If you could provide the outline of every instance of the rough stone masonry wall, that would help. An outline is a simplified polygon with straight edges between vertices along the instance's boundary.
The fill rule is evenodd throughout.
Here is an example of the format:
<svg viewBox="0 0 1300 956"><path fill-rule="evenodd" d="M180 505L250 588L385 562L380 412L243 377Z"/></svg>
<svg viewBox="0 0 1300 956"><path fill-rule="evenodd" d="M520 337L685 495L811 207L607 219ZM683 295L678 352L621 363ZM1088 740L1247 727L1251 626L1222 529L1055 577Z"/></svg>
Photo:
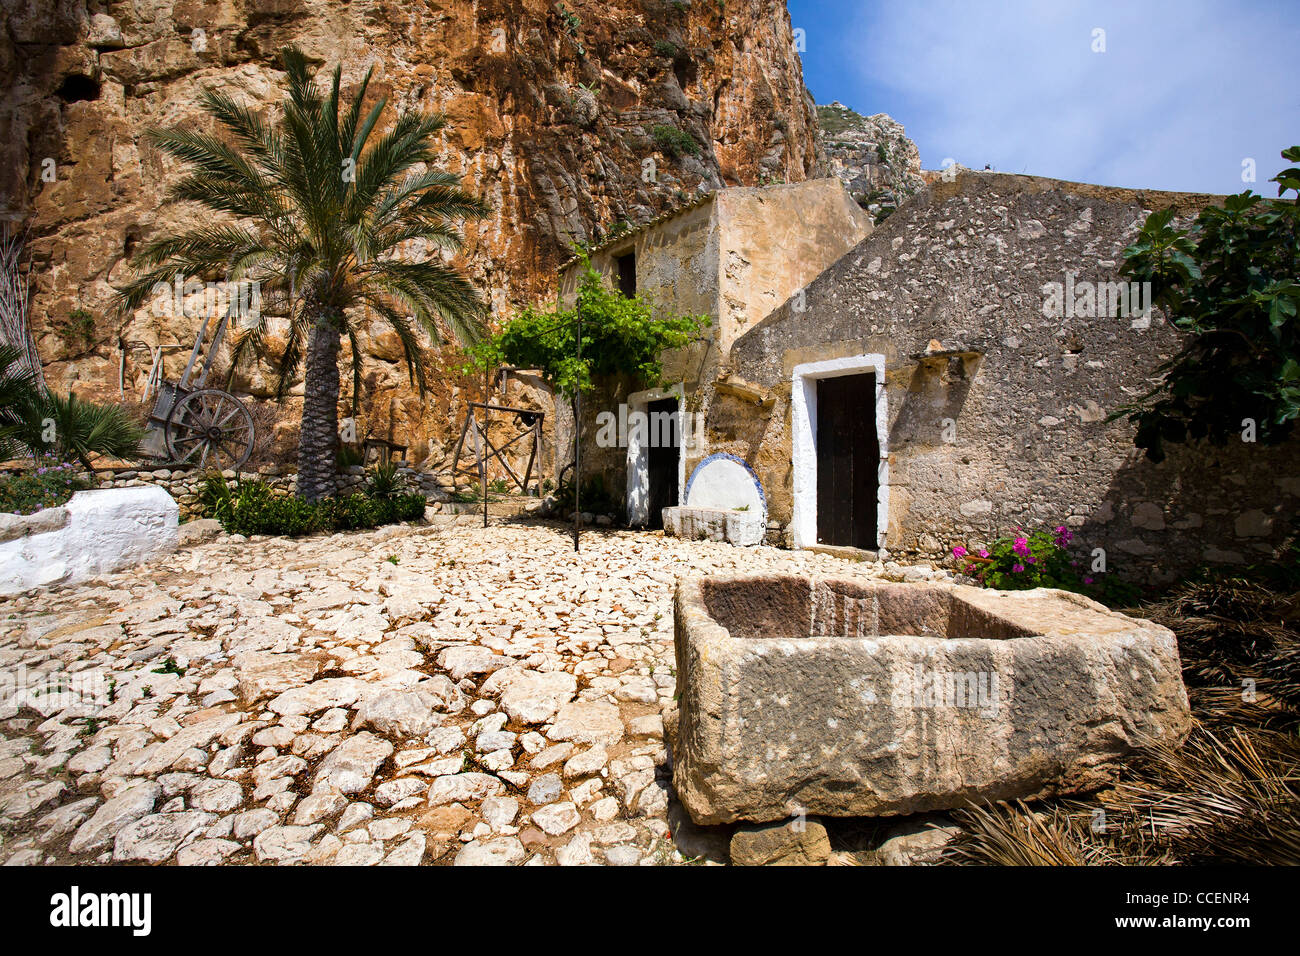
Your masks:
<svg viewBox="0 0 1300 956"><path fill-rule="evenodd" d="M1042 287L1075 271L1077 281L1117 281L1122 252L1149 211L1171 205L1188 217L1216 197L1101 188L1027 177L968 172L926 188L808 288L803 314L786 305L738 341L732 352L733 372L766 388L776 400L769 412L752 402L720 396L707 421L711 447L745 457L763 480L772 519L790 522L792 486L790 400L792 370L799 363L870 353L885 355L890 489L887 548L941 557L953 543L982 544L1015 527L1068 525L1077 531L1079 550L1106 549L1109 569L1169 576L1207 562L1239 563L1262 558L1278 544L1300 498L1297 443L1271 449L1257 444L1175 447L1165 462L1153 465L1134 446L1128 422L1105 423L1106 415L1153 384L1156 367L1176 353L1179 336L1158 312L1146 327L1127 318L1047 318ZM978 350L979 356L923 366L912 358L933 340L947 349Z"/></svg>
<svg viewBox="0 0 1300 956"><path fill-rule="evenodd" d="M547 294L572 239L589 240L618 221L641 222L709 189L770 179L800 182L817 166L816 121L784 4L751 0L681 3L664 0L416 0L410 3L365 0L13 0L0 12L0 73L5 89L0 114L0 216L29 221L33 269L32 319L51 388L75 387L80 397L117 400L118 338L189 344L193 322L142 315L121 322L108 311L110 295L129 276L126 261L144 242L199 221L195 209L163 203L177 170L142 141L150 125L211 126L196 104L201 88L220 89L265 114L282 100L282 76L274 61L284 44L298 43L321 68L341 62L345 97L373 63L372 94L389 96L388 122L403 108L445 112L450 123L439 144L439 161L493 206L489 220L468 227L463 262L488 293L498 314ZM425 447L450 444L459 420L448 381L423 403L409 384L395 338L378 327L362 336L367 355L363 433L394 438L422 459ZM696 139L699 155L664 153L654 134L658 126L677 128ZM262 400L271 394L273 377L261 368L240 379L238 388ZM76 308L90 311L95 325L85 339L57 332ZM290 396L280 449L290 458L301 393ZM654 157L659 169L655 183L641 179L642 160ZM148 366L128 367L128 394ZM186 356L172 355L168 375L177 376Z"/></svg>

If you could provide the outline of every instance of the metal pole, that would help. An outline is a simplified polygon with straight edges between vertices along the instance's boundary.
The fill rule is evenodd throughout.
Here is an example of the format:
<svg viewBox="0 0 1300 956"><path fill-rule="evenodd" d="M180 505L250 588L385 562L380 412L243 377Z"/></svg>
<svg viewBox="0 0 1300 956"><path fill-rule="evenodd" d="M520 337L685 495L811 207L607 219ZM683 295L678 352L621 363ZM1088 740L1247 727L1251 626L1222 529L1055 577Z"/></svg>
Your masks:
<svg viewBox="0 0 1300 956"><path fill-rule="evenodd" d="M581 470L580 441L581 389L581 378L579 378L574 399L575 417L575 473L574 477L575 503L574 546L576 552L580 551L580 536L582 521L582 514L580 504ZM579 375L580 376L582 353L582 302L580 294L577 300L577 352Z"/></svg>

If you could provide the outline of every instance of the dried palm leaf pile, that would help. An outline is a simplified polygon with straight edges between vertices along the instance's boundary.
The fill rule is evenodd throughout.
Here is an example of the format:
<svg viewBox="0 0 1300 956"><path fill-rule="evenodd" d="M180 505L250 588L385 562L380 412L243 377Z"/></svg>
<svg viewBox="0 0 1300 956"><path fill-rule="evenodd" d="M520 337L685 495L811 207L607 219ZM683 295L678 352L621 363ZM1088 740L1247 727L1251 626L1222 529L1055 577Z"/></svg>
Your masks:
<svg viewBox="0 0 1300 956"><path fill-rule="evenodd" d="M1293 542L1277 563L1243 572L1206 574L1178 586L1159 601L1132 610L1175 631L1196 726L1181 746L1149 749L1126 764L1113 788L1080 799L974 807L952 814L963 831L946 849L943 862L992 865L1035 865L1300 864L1300 551Z"/></svg>

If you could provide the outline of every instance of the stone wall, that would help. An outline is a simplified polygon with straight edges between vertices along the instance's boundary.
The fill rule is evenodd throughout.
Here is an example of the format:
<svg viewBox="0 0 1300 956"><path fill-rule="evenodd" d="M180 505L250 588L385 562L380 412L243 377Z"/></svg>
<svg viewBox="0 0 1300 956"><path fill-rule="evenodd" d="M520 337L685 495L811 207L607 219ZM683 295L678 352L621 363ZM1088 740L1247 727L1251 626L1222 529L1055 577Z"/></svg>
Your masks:
<svg viewBox="0 0 1300 956"><path fill-rule="evenodd" d="M106 475L100 479L100 489L156 486L166 490L179 505L181 518L202 517L198 499L204 483L204 473L193 469L142 468L117 471ZM238 473L232 470L221 472L228 481L263 481L276 496L295 495L297 476L293 473L283 473L275 468L264 471ZM408 468L398 468L402 492L422 492L432 501L445 501L450 497L441 480L430 473ZM354 466L339 473L338 494L343 495L365 491L368 479L365 468Z"/></svg>
<svg viewBox="0 0 1300 956"><path fill-rule="evenodd" d="M788 303L736 343L731 356L732 372L755 384L757 400L726 396L713 403L706 423L711 448L744 457L763 480L771 518L788 525L792 515L791 381L795 365L859 355L883 355L887 403L888 521L886 545L890 550L941 557L952 544L983 544L1016 527L1068 525L1077 531L1080 551L1105 548L1109 569L1170 575L1207 562L1245 563L1265 557L1279 542L1300 498L1296 442L1279 449L1244 443L1227 447L1175 446L1165 462L1153 465L1133 446L1133 427L1105 417L1154 383L1157 367L1176 352L1180 337L1158 312L1141 317L1045 316L1046 283L1117 281L1121 254L1151 210L1172 206L1186 218L1217 197L1114 189L1019 176L964 172L951 182L938 181L903 205L875 233L808 287L802 313Z"/></svg>

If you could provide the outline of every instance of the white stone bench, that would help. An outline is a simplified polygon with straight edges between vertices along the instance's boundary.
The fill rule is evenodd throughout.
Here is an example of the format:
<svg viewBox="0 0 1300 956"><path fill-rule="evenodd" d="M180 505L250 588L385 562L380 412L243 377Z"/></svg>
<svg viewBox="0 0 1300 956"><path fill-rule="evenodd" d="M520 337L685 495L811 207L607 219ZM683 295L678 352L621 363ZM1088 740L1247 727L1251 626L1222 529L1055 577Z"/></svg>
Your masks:
<svg viewBox="0 0 1300 956"><path fill-rule="evenodd" d="M86 580L121 569L145 563L177 549L179 507L167 492L155 486L78 491L66 505L25 516L0 515L0 594L14 594L36 588Z"/></svg>
<svg viewBox="0 0 1300 956"><path fill-rule="evenodd" d="M732 455L719 453L708 456L695 468L687 485L685 505L663 509L663 521L666 534L689 540L723 541L742 546L753 546L763 543L767 528L766 502L758 478L744 461Z"/></svg>
<svg viewBox="0 0 1300 956"><path fill-rule="evenodd" d="M761 512L682 506L664 508L663 515L665 534L689 540L707 540L730 543L742 546L753 546L763 543L766 530L765 515Z"/></svg>

